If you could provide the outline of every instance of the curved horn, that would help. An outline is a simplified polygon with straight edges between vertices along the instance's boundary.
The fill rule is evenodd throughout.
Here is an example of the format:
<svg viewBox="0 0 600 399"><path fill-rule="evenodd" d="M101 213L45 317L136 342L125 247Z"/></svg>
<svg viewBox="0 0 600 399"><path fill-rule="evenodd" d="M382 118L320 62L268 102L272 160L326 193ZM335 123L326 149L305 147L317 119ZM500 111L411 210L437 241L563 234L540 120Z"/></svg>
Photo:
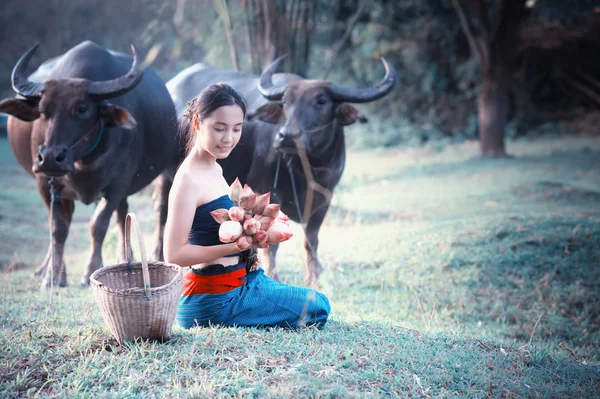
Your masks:
<svg viewBox="0 0 600 399"><path fill-rule="evenodd" d="M117 97L125 94L135 88L142 78L144 72L137 70L137 55L135 47L132 44L133 62L131 67L126 75L107 81L100 81L90 82L88 88L88 93L94 97L101 100Z"/></svg>
<svg viewBox="0 0 600 399"><path fill-rule="evenodd" d="M274 86L272 80L272 76L278 68L287 54L278 58L266 67L262 73L260 77L258 88L261 94L266 98L270 100L280 100L282 97L286 88L285 85L281 86Z"/></svg>
<svg viewBox="0 0 600 399"><path fill-rule="evenodd" d="M11 79L13 90L20 95L26 98L33 99L38 99L45 86L42 83L30 82L25 73L29 60L38 48L39 44L36 44L23 55L17 62L14 67L11 75Z"/></svg>
<svg viewBox="0 0 600 399"><path fill-rule="evenodd" d="M393 66L383 57L381 57L386 73L382 81L376 86L365 88L355 89L357 88L347 88L334 85L331 85L330 89L335 99L342 101L353 103L363 103L373 101L385 96L391 91L397 79L397 73Z"/></svg>

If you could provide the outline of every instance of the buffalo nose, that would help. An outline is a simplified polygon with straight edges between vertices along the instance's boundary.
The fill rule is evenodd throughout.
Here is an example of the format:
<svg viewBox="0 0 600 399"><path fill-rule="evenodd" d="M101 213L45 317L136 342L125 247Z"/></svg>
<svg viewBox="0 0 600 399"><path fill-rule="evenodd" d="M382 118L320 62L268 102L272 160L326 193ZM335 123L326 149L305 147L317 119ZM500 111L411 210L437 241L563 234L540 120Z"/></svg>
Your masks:
<svg viewBox="0 0 600 399"><path fill-rule="evenodd" d="M277 137L279 142L292 142L296 139L300 138L301 134L301 132L292 131L288 126L283 126L279 131Z"/></svg>
<svg viewBox="0 0 600 399"><path fill-rule="evenodd" d="M37 160L40 165L44 164L44 163L48 164L61 165L66 159L66 148L62 147L50 147L45 145L41 145L38 149Z"/></svg>

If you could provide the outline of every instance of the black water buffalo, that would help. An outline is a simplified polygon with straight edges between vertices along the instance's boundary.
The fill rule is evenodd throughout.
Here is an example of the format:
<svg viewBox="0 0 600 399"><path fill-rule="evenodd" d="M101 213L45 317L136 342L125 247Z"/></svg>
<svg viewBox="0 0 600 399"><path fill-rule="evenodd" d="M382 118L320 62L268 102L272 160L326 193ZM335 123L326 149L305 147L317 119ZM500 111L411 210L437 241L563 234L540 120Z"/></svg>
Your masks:
<svg viewBox="0 0 600 399"><path fill-rule="evenodd" d="M0 101L0 111L10 114L8 122L8 139L14 155L23 168L35 177L39 191L50 215L51 200L49 178L53 177L59 197L53 208L53 238L40 271L50 267L50 252L54 243L54 281L60 285L66 285L66 267L64 263L64 248L73 214L75 199L87 204L99 201L90 222L91 252L81 284L88 285L90 274L103 265L102 246L111 217L115 210L119 228L119 260L124 260L123 242L124 222L128 209L127 197L144 188L171 165L178 150L175 108L163 81L152 70L138 71L137 58L133 47L133 57L107 50L90 41L85 41L60 56L48 61L28 78L25 73L29 61L38 46L33 47L18 60L12 72L12 85L18 96ZM154 252L163 251L159 239ZM157 226L157 235L160 239L163 226ZM43 283L48 284L50 273L46 272ZM159 215L158 220L164 220L167 215ZM157 194L162 194L158 183Z"/></svg>
<svg viewBox="0 0 600 399"><path fill-rule="evenodd" d="M308 285L317 284L322 268L317 256L319 230L329 207L332 194L342 175L345 164L345 144L343 128L356 122L367 122L350 103L361 103L373 101L383 97L390 92L396 81L396 70L382 57L386 72L384 79L374 87L358 89L340 87L329 81L304 79L297 75L275 72L282 61L281 57L267 67L260 77L197 64L183 71L167 83L167 87L173 98L178 114L183 115L187 102L208 85L221 81L229 84L241 91L247 99L249 111L240 143L227 159L220 161L226 179L230 184L237 176L259 193L272 191L272 202L281 203L283 211L294 221L305 223L306 274L305 281ZM263 255L263 264L267 274L278 280L275 259L278 246L271 246ZM314 190L309 213L304 214L309 188ZM303 152L307 155L309 166L300 162ZM186 124L187 120L180 119L180 123Z"/></svg>

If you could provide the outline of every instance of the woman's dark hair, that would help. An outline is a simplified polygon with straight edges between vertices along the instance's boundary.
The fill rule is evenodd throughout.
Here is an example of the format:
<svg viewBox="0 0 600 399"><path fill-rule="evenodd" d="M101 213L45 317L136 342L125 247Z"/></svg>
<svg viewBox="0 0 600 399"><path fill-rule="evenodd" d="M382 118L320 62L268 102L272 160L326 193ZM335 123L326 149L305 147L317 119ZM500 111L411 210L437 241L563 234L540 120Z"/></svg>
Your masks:
<svg viewBox="0 0 600 399"><path fill-rule="evenodd" d="M197 115L200 121L202 121L211 115L217 109L223 106L234 105L238 105L242 111L245 118L247 108L246 101L241 93L226 83L216 83L206 88L193 99L187 103L187 111L183 116L190 121L187 123L181 123L179 134L185 137L186 141L186 155L189 154L195 143L195 135L191 133L192 128L191 123L193 116Z"/></svg>

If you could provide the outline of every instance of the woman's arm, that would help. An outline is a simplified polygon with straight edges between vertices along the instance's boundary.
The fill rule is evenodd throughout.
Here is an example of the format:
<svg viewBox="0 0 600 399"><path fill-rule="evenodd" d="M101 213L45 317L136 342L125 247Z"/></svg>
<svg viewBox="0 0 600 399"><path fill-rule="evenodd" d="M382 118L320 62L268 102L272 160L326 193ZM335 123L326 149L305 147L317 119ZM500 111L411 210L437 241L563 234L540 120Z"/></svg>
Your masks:
<svg viewBox="0 0 600 399"><path fill-rule="evenodd" d="M197 195L193 184L189 184L185 177L185 173L176 175L169 195L168 214L164 234L164 256L166 262L173 263L183 267L191 266L196 264L208 262L219 258L240 252L235 243L211 246L203 246L188 244L188 238L196 211L197 201Z"/></svg>

